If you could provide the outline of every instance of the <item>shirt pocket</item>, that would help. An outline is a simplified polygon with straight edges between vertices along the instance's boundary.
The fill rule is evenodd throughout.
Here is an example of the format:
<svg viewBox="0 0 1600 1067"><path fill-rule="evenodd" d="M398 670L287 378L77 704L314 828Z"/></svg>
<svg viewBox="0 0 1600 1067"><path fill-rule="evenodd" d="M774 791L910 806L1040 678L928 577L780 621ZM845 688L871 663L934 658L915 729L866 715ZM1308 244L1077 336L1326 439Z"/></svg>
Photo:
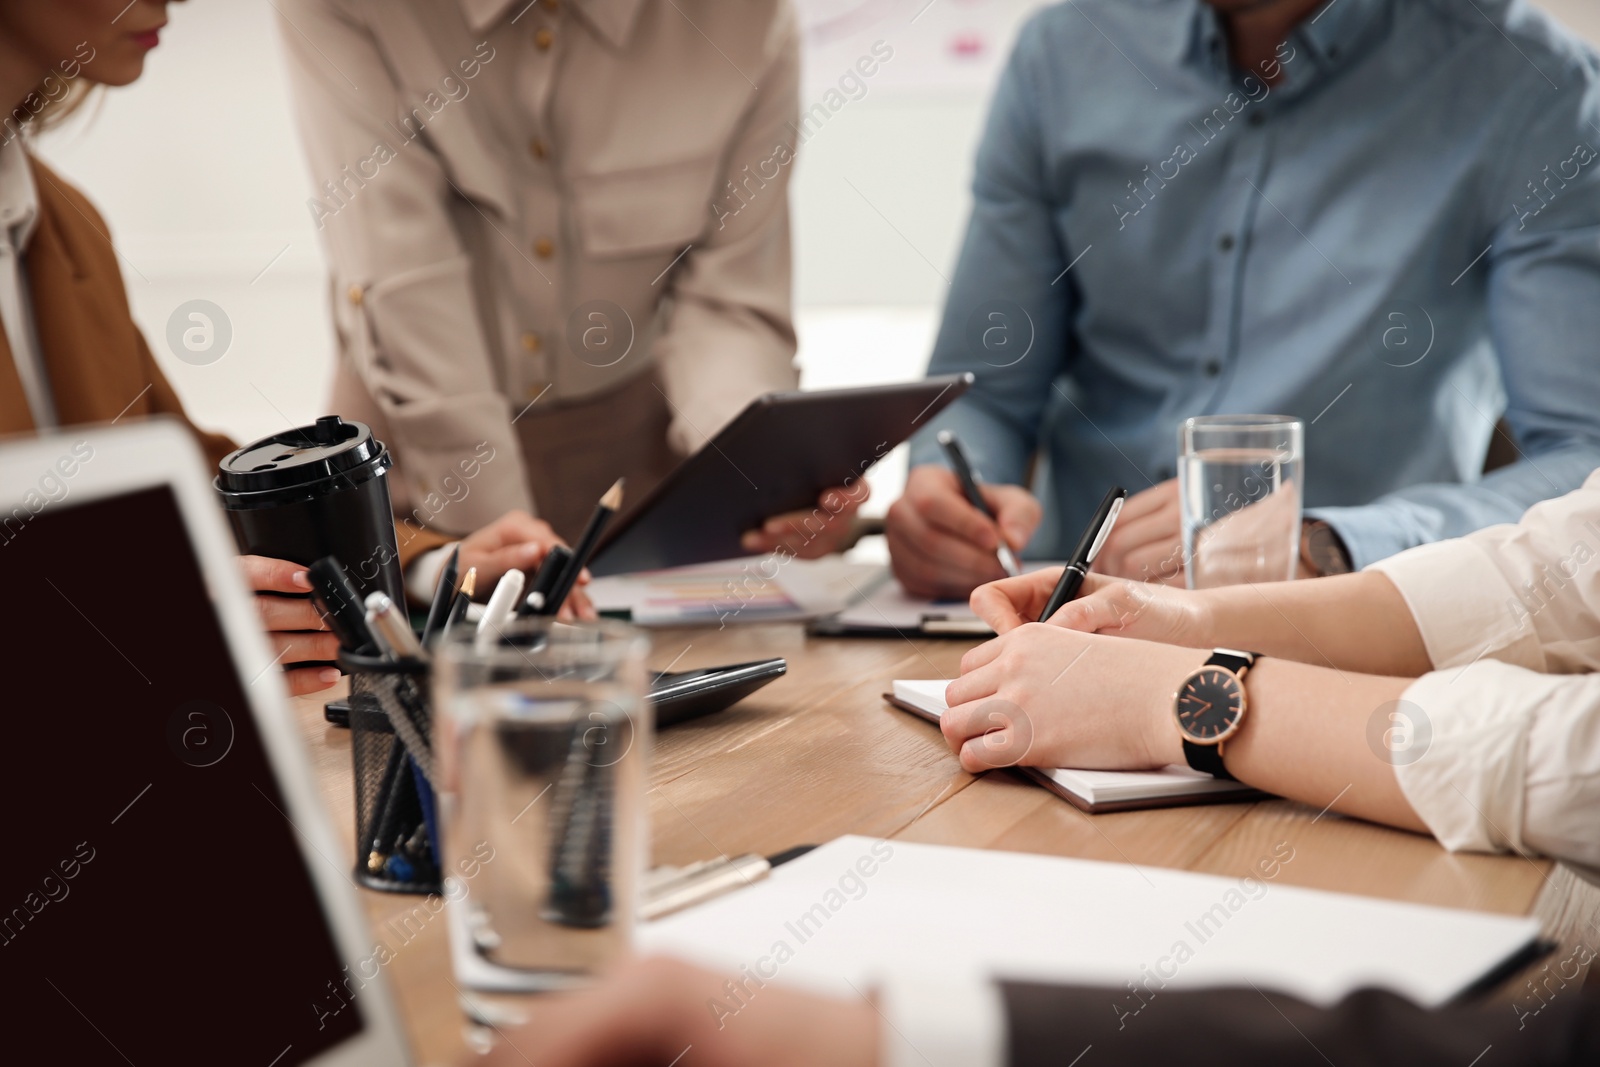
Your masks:
<svg viewBox="0 0 1600 1067"><path fill-rule="evenodd" d="M572 184L575 215L585 253L593 259L624 258L668 250L676 252L705 233L712 218L711 204L719 171L717 157L709 156L700 159L575 178Z"/></svg>

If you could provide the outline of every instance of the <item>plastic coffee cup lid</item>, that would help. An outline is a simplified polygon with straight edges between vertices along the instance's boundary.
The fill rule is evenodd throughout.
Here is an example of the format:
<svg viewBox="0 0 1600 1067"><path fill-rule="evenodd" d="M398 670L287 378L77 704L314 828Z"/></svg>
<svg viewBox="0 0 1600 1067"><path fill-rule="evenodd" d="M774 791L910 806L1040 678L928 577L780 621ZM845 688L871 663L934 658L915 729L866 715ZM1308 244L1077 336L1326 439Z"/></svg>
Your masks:
<svg viewBox="0 0 1600 1067"><path fill-rule="evenodd" d="M221 461L215 485L228 507L260 507L337 492L383 474L392 465L386 450L367 425L333 416L320 417L314 425L295 428L260 440L232 452Z"/></svg>

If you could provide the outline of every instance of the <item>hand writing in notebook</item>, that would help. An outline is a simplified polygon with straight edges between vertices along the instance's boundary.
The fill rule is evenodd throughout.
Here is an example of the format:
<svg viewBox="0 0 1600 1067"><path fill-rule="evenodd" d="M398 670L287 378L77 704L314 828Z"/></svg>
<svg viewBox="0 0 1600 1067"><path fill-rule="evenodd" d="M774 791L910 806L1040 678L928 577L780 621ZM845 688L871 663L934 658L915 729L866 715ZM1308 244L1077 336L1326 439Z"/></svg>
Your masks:
<svg viewBox="0 0 1600 1067"><path fill-rule="evenodd" d="M1206 651L1078 632L1029 623L969 651L962 661L962 675L945 690L949 709L941 718L941 731L966 770L974 772L1010 765L1115 770L1140 770L1185 763L1180 738L1172 723L1173 697L1183 679L1208 659Z"/></svg>
<svg viewBox="0 0 1600 1067"><path fill-rule="evenodd" d="M1207 602L1183 589L1110 577L1091 572L1086 576L1078 597L1060 608L1048 621L1049 625L1091 633L1110 633L1147 640L1201 647L1211 642ZM1039 618L1059 578L1060 568L1049 568L986 584L972 593L971 609L1001 635Z"/></svg>

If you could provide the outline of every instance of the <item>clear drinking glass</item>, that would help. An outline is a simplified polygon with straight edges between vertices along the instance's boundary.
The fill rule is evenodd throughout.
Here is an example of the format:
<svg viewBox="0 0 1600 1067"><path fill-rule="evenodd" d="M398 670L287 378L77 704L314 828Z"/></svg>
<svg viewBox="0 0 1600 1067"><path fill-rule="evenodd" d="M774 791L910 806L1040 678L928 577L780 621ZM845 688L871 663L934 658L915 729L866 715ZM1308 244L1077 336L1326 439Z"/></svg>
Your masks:
<svg viewBox="0 0 1600 1067"><path fill-rule="evenodd" d="M537 617L511 624L487 643L464 631L442 642L435 660L435 705L446 898L466 919L451 926L467 932L473 953L496 968L520 972L525 990L564 988L580 983L629 951L647 847L646 774L652 738L651 711L646 703L648 642L637 630L615 623L575 626ZM458 968L463 986L473 979Z"/></svg>
<svg viewBox="0 0 1600 1067"><path fill-rule="evenodd" d="M1295 576L1299 552L1304 467L1303 424L1296 418L1271 415L1223 415L1187 419L1179 430L1179 483L1186 582L1190 589L1254 582L1290 580Z"/></svg>

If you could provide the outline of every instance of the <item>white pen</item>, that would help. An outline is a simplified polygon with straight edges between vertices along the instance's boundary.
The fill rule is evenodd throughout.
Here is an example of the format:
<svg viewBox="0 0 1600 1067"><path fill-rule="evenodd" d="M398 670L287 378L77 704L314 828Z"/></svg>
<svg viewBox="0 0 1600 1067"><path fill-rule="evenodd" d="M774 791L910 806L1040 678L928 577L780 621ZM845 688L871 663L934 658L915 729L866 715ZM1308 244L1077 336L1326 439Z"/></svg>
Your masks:
<svg viewBox="0 0 1600 1067"><path fill-rule="evenodd" d="M520 570L514 568L507 571L495 586L477 626L476 637L478 641L485 641L499 632L500 628L513 618L525 583L525 574Z"/></svg>
<svg viewBox="0 0 1600 1067"><path fill-rule="evenodd" d="M369 594L365 602L367 619L372 628L393 655L402 658L424 658L424 653L419 641L411 626L392 599L380 590Z"/></svg>

